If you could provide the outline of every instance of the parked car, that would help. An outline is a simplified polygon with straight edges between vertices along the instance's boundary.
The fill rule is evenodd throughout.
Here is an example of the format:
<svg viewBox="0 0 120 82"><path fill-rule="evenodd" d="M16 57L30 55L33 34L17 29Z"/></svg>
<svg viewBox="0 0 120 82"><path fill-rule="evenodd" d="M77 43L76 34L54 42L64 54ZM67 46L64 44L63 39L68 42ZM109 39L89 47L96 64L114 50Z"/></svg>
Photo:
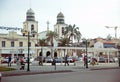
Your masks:
<svg viewBox="0 0 120 82"><path fill-rule="evenodd" d="M82 57L78 57L77 56L76 61L84 61L84 58Z"/></svg>
<svg viewBox="0 0 120 82"><path fill-rule="evenodd" d="M68 57L67 60L68 62L72 63L76 62L72 59L74 58Z"/></svg>
<svg viewBox="0 0 120 82"><path fill-rule="evenodd" d="M75 61L75 59L74 61L72 57L68 57L67 60L69 63L74 63ZM63 61L64 63L65 61L65 57Z"/></svg>
<svg viewBox="0 0 120 82"><path fill-rule="evenodd" d="M106 60L106 62L114 63L115 62L114 58L105 58Z"/></svg>
<svg viewBox="0 0 120 82"><path fill-rule="evenodd" d="M115 57L113 58L116 63L118 62L118 57Z"/></svg>
<svg viewBox="0 0 120 82"><path fill-rule="evenodd" d="M114 63L115 62L114 58L108 58L100 57L99 60L100 63L108 63L106 62Z"/></svg>
<svg viewBox="0 0 120 82"><path fill-rule="evenodd" d="M34 58L33 57L29 57L29 60L31 64L34 60ZM27 64L27 57L24 57L24 60Z"/></svg>
<svg viewBox="0 0 120 82"><path fill-rule="evenodd" d="M8 63L8 57L3 58L1 59L1 63ZM14 62L14 58L12 58L11 61L12 64Z"/></svg>
<svg viewBox="0 0 120 82"><path fill-rule="evenodd" d="M62 63L63 62L63 58L55 58L56 63Z"/></svg>
<svg viewBox="0 0 120 82"><path fill-rule="evenodd" d="M8 62L8 58L6 57L1 59L1 63L7 63Z"/></svg>
<svg viewBox="0 0 120 82"><path fill-rule="evenodd" d="M45 62L48 63L52 63L53 61L52 57L48 57L50 56L46 57L45 58Z"/></svg>
<svg viewBox="0 0 120 82"><path fill-rule="evenodd" d="M80 57L72 57L73 61L80 61L81 60Z"/></svg>
<svg viewBox="0 0 120 82"><path fill-rule="evenodd" d="M100 57L98 61L100 63L105 63L106 61L104 57Z"/></svg>

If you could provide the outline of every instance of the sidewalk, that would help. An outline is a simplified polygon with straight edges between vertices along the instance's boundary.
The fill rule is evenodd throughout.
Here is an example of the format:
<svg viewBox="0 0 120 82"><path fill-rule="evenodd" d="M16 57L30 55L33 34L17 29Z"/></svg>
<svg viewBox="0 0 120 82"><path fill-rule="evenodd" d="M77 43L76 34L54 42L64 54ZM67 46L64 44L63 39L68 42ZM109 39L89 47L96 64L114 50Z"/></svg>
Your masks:
<svg viewBox="0 0 120 82"><path fill-rule="evenodd" d="M52 66L49 64L45 64L42 66L35 65L34 67L34 65L30 65L30 71L27 71L27 65L25 66L25 70L16 70L12 71L2 72L2 76L5 77L10 76L23 75L38 74L54 73L72 72L83 71L94 70L99 70L114 69L120 69L120 67L118 67L118 64L114 63L108 63L110 64L106 63L100 63L99 65L91 66L93 65L88 65L88 69L85 68L82 63L78 62L77 62L75 67L73 63L72 63L68 66L64 66L64 64L55 65L57 66L55 67L56 66ZM12 65L13 68L16 68L16 65Z"/></svg>

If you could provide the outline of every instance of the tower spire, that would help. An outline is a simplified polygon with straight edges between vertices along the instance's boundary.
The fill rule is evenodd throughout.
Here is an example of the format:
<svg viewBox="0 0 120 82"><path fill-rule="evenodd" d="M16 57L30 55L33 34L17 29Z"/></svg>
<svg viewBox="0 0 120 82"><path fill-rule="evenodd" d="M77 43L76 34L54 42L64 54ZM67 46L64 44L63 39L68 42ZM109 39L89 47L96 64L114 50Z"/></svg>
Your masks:
<svg viewBox="0 0 120 82"><path fill-rule="evenodd" d="M50 24L48 20L47 22L47 33L49 30L49 24Z"/></svg>

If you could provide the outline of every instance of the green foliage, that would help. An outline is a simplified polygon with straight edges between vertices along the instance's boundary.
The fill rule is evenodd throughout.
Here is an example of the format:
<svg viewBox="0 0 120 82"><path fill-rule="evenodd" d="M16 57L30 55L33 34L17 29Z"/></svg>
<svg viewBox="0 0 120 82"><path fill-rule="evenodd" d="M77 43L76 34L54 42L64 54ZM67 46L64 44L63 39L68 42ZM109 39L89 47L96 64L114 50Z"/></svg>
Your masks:
<svg viewBox="0 0 120 82"><path fill-rule="evenodd" d="M78 40L79 43L79 39L80 40L82 35L81 34L79 30L79 27L76 27L75 23L74 25L70 25L66 27L65 28L64 35L69 38L70 41L70 37L73 41L73 38Z"/></svg>
<svg viewBox="0 0 120 82"><path fill-rule="evenodd" d="M59 46L64 46L69 43L69 38L64 38L62 37L58 40L60 41Z"/></svg>
<svg viewBox="0 0 120 82"><path fill-rule="evenodd" d="M47 44L45 40L47 39L39 39L39 45L42 46L48 45Z"/></svg>
<svg viewBox="0 0 120 82"><path fill-rule="evenodd" d="M6 67L0 66L0 71L8 71L17 70L14 68Z"/></svg>
<svg viewBox="0 0 120 82"><path fill-rule="evenodd" d="M47 40L50 41L51 45L52 47L53 45L53 38L56 39L57 39L58 35L56 32L50 31L45 35L47 36Z"/></svg>

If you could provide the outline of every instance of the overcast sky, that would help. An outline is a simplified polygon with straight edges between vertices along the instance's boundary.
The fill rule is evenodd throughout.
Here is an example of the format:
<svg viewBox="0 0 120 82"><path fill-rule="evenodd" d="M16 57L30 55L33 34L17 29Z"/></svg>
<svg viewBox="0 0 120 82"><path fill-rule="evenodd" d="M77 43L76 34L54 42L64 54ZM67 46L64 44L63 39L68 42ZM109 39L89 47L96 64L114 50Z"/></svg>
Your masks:
<svg viewBox="0 0 120 82"><path fill-rule="evenodd" d="M65 23L68 24L76 24L77 27L79 27L81 34L82 32L82 37L87 38L94 38L101 37L106 38L108 34L109 34L114 37L115 36L115 32L114 28L110 28L108 29L104 27L107 26L116 26L120 27L120 8L119 3L120 5L120 0L30 0L0 0L0 26L13 27L23 28L23 23L26 19L26 13L29 8L32 8L35 13L36 22L37 20L39 23L39 32L44 31L48 28L47 27L46 22L49 21L50 23L50 29L53 30L54 28L54 24L56 24L56 18L57 14L61 11L64 14L65 18ZM120 28L118 28L117 31L117 37L120 37Z"/></svg>

